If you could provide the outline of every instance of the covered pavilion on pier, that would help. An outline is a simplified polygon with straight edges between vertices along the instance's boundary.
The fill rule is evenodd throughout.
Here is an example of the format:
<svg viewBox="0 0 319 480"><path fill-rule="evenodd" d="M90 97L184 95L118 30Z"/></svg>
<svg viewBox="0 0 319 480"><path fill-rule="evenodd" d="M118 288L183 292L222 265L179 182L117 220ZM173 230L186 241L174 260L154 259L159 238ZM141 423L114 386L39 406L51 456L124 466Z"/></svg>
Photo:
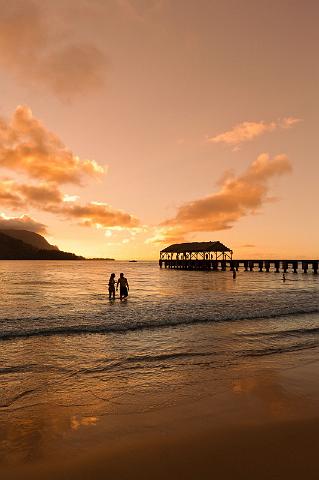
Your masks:
<svg viewBox="0 0 319 480"><path fill-rule="evenodd" d="M171 260L181 260L185 261L190 260L232 260L233 251L219 241L210 241L208 242L197 242L173 244L167 247L160 252L160 261Z"/></svg>

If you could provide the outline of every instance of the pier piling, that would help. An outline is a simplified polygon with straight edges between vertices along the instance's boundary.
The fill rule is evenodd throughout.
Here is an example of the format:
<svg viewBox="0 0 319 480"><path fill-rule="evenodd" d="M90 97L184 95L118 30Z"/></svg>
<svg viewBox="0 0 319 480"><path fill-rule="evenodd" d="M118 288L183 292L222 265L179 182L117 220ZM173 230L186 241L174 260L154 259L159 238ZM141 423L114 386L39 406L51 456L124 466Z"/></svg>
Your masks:
<svg viewBox="0 0 319 480"><path fill-rule="evenodd" d="M307 274L309 270L314 274L318 274L319 260L304 260L300 261L296 260L237 260L227 259L222 260L192 259L165 259L161 258L159 261L159 268L183 270L202 270L218 272L219 271L240 271L240 270L253 272L255 266L258 266L258 271L263 272L286 273L290 271L296 274L300 271Z"/></svg>

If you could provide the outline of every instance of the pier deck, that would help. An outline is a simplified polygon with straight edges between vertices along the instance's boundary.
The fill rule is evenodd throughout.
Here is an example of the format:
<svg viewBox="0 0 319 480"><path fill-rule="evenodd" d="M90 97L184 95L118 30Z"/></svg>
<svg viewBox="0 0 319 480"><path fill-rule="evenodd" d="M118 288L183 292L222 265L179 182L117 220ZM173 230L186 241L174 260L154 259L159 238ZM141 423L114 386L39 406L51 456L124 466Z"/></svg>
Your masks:
<svg viewBox="0 0 319 480"><path fill-rule="evenodd" d="M245 260L223 259L159 259L159 266L163 268L189 270L223 271L230 270L230 271L242 269L245 271L252 271L256 270L261 272L263 271L268 272L272 271L276 273L284 272L283 273L291 272L296 273L300 272L307 273L310 269L314 274L318 274L318 268L319 260Z"/></svg>

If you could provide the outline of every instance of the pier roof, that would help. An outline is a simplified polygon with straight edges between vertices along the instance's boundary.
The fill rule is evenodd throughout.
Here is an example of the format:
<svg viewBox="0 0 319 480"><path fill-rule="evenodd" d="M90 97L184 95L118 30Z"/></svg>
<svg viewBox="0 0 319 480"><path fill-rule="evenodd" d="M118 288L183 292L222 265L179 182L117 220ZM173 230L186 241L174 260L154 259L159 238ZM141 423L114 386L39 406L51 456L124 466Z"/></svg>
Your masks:
<svg viewBox="0 0 319 480"><path fill-rule="evenodd" d="M160 252L162 253L175 253L198 252L231 252L231 249L230 249L219 241L210 241L208 242L198 242L184 243L174 244L167 247Z"/></svg>

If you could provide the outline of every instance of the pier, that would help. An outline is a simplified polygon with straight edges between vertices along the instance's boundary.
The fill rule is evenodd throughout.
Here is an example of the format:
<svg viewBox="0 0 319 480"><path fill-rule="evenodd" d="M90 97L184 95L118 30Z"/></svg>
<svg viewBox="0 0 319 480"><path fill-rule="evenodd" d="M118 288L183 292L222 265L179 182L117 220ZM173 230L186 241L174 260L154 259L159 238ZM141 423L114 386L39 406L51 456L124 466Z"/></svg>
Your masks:
<svg viewBox="0 0 319 480"><path fill-rule="evenodd" d="M269 259L270 260L259 259L245 260L233 259L233 251L218 241L216 242L198 242L175 244L168 247L160 252L159 267L163 268L187 270L224 271L228 270L232 271L241 269L245 271L251 271L283 273L291 272L296 273L300 272L305 273L311 272L318 275L318 270L319 260L300 260L296 259L290 260L279 260Z"/></svg>

